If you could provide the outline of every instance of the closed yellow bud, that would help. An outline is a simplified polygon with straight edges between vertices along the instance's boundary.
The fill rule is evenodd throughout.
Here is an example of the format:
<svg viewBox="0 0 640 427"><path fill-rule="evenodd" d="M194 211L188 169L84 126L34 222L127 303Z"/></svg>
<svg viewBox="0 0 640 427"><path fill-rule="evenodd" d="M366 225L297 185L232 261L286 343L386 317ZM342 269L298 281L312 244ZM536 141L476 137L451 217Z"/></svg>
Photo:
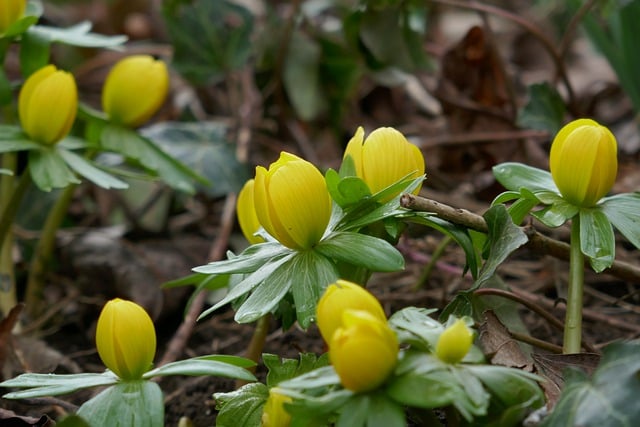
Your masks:
<svg viewBox="0 0 640 427"><path fill-rule="evenodd" d="M284 404L292 401L291 397L282 394L280 390L276 387L269 389L269 396L264 406L261 421L261 427L289 427L291 420L291 415L284 409Z"/></svg>
<svg viewBox="0 0 640 427"><path fill-rule="evenodd" d="M26 6L26 0L0 0L0 35L4 34L10 26L18 20L23 17Z"/></svg>
<svg viewBox="0 0 640 427"><path fill-rule="evenodd" d="M97 323L96 334L96 344L99 355L104 364L120 378L124 380L136 380L141 378L143 374L149 370L154 359L156 348L156 336L153 322L145 310L133 302L117 298L107 302L103 308Z"/></svg>
<svg viewBox="0 0 640 427"><path fill-rule="evenodd" d="M473 334L462 319L458 319L450 326L443 331L438 340L435 351L438 358L447 363L454 364L460 362L470 350L473 340Z"/></svg>
<svg viewBox="0 0 640 427"><path fill-rule="evenodd" d="M169 76L166 64L148 55L133 55L118 61L110 71L104 85L102 95L102 103L103 109L111 121L133 128L138 127L154 115L164 102L168 92L169 84Z"/></svg>
<svg viewBox="0 0 640 427"><path fill-rule="evenodd" d="M290 153L282 152L278 160L270 165L269 169L259 166L256 169L254 189L254 199L256 212L260 223L267 232L285 246L297 250L304 250L310 248L320 241L327 227L331 213L331 200L322 174L313 164Z"/></svg>
<svg viewBox="0 0 640 427"><path fill-rule="evenodd" d="M354 162L357 176L367 184L370 190L374 194L404 178L417 178L424 174L425 170L424 158L419 148L407 140L402 133L393 128L387 127L379 128L370 133L365 140L363 127L359 127L347 146L344 155L352 158ZM415 195L419 192L420 187L413 191Z"/></svg>
<svg viewBox="0 0 640 427"><path fill-rule="evenodd" d="M59 70L53 65L47 65L34 73L26 80L19 94L18 107L19 118L24 131L34 141L49 145L53 145L67 135L71 128L76 117L78 100L77 88L74 77L69 73Z"/></svg>
<svg viewBox="0 0 640 427"><path fill-rule="evenodd" d="M338 280L337 282L329 285L318 302L317 307L317 324L321 334L326 343L330 343L334 333L342 325L342 315L347 310L359 310L368 312L379 320L386 322L386 316L380 302L369 292L361 286L345 280Z"/></svg>
<svg viewBox="0 0 640 427"><path fill-rule="evenodd" d="M584 207L589 207L594 205L609 192L615 181L617 173L617 143L615 137L608 128L590 119L578 119L567 124L558 133L554 139L550 153L550 169L552 177L564 199L575 206Z"/></svg>
<svg viewBox="0 0 640 427"><path fill-rule="evenodd" d="M372 390L380 386L392 372L396 365L399 349L397 337L384 319L384 321L366 311L352 310L346 310L343 314L342 326L337 329L333 335L329 348L329 358L344 387L355 392L363 392Z"/></svg>
<svg viewBox="0 0 640 427"><path fill-rule="evenodd" d="M260 223L257 216L254 203L254 187L255 181L252 179L246 182L238 195L236 210L239 224L244 236L250 244L254 244L264 242L264 239L260 236L254 235L260 229Z"/></svg>

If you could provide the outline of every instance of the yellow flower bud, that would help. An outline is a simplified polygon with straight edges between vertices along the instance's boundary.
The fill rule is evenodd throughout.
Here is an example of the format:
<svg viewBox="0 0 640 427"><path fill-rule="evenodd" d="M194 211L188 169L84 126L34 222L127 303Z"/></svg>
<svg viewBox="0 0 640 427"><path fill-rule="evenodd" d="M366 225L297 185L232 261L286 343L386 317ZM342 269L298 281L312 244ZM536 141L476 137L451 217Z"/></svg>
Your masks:
<svg viewBox="0 0 640 427"><path fill-rule="evenodd" d="M267 232L285 246L297 250L307 250L320 241L327 227L331 213L331 200L322 174L313 164L290 153L282 152L278 160L270 165L269 169L257 166L254 188L254 199L257 216L261 224Z"/></svg>
<svg viewBox="0 0 640 427"><path fill-rule="evenodd" d="M236 209L238 221L243 234L250 244L254 244L264 242L264 239L260 236L256 236L255 233L260 229L260 223L257 216L254 203L254 188L255 180L251 179L245 183L238 195Z"/></svg>
<svg viewBox="0 0 640 427"><path fill-rule="evenodd" d="M18 107L19 118L23 129L28 136L35 141L52 146L67 135L71 128L76 117L78 100L77 88L74 77L69 73L59 70L53 65L47 65L34 73L26 80L19 94Z"/></svg>
<svg viewBox="0 0 640 427"><path fill-rule="evenodd" d="M162 105L167 95L169 86L169 76L166 64L148 55L133 55L118 61L109 73L104 85L102 95L102 103L103 109L111 121L133 128L138 127L152 117Z"/></svg>
<svg viewBox="0 0 640 427"><path fill-rule="evenodd" d="M23 17L26 6L26 0L2 0L0 3L0 35L4 34L11 25Z"/></svg>
<svg viewBox="0 0 640 427"><path fill-rule="evenodd" d="M590 119L579 119L569 123L562 128L555 137L550 152L550 170L554 181L564 199L575 206L589 207L594 205L609 192L615 181L617 173L617 143L615 137L608 128Z"/></svg>
<svg viewBox="0 0 640 427"><path fill-rule="evenodd" d="M291 420L291 415L284 409L284 404L292 401L291 397L282 394L280 390L276 387L269 389L269 396L264 406L261 421L261 427L289 427Z"/></svg>
<svg viewBox="0 0 640 427"><path fill-rule="evenodd" d="M361 286L345 280L338 280L337 282L329 285L318 302L317 307L317 323L321 334L326 343L330 343L334 332L341 326L343 312L349 309L366 311L381 321L386 322L386 316L380 302L369 292Z"/></svg>
<svg viewBox="0 0 640 427"><path fill-rule="evenodd" d="M354 310L346 310L343 314L342 326L335 331L331 340L329 350L329 358L344 387L355 392L361 392L373 390L382 384L391 373L396 366L399 349L397 337L385 320L383 321L366 311Z"/></svg>
<svg viewBox="0 0 640 427"><path fill-rule="evenodd" d="M407 140L402 133L393 128L387 127L379 128L370 133L365 140L363 127L359 127L347 146L343 156L351 156L354 162L357 176L367 184L371 192L375 194L405 177L416 178L424 174L425 170L424 158L419 148ZM420 187L413 191L415 195L419 192Z"/></svg>
<svg viewBox="0 0 640 427"><path fill-rule="evenodd" d="M462 319L458 319L450 326L443 331L438 340L435 351L438 358L447 363L454 364L460 362L470 350L473 340L473 334Z"/></svg>
<svg viewBox="0 0 640 427"><path fill-rule="evenodd" d="M96 334L96 344L99 355L104 364L120 378L124 380L136 380L141 378L143 374L149 370L154 359L156 348L156 336L153 322L145 310L133 302L117 298L107 302L103 308L97 323Z"/></svg>

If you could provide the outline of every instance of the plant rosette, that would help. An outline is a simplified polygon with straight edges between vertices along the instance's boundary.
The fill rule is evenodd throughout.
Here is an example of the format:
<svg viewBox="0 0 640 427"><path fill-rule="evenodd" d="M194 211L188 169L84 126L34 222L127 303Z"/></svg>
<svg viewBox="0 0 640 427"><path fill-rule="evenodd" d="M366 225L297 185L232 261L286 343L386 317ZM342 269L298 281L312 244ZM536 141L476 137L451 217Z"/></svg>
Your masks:
<svg viewBox="0 0 640 427"><path fill-rule="evenodd" d="M580 250L587 257L594 271L600 272L611 266L615 258L615 248L614 227L635 246L640 248L640 229L636 226L640 220L640 193L623 193L605 197L613 182L617 165L615 158L615 139L605 127L587 119L580 119L570 123L558 133L552 146L551 165L555 171L555 177L548 171L517 163L505 163L494 166L493 173L497 180L508 190L495 198L492 204L511 203L508 210L516 224L520 224L529 213L548 227L558 227L575 218L579 221ZM613 146L604 155L597 144ZM588 132L594 128L601 131L595 134ZM597 140L592 144L586 144L591 140ZM563 186L562 192L556 182ZM534 209L542 204L542 209Z"/></svg>
<svg viewBox="0 0 640 427"><path fill-rule="evenodd" d="M439 408L447 409L447 416L457 417L473 425L518 426L528 413L544 404L544 396L538 384L540 377L518 369L484 364L484 358L480 350L471 344L469 338L471 319L453 317L444 325L428 316L436 310L408 307L394 314L389 320L389 325L398 337L401 347L395 368L382 384L371 390L355 392L344 387L336 370L323 358L321 363L308 355L301 355L300 361L285 360L278 363L276 356L269 356L267 365L271 379L267 378L267 385L254 383L233 392L216 395L221 411L219 416L232 417L238 427L250 427L256 421L240 415L260 412L259 408L267 403L270 387L277 386L277 393L290 399L281 399L283 408L292 416L288 426L295 427L307 426L344 425L356 427L370 425L381 425L392 427L405 427L410 420L426 416L435 418L431 410ZM440 350L441 354L456 354L456 358L443 360L436 354L441 338L454 348L452 352ZM461 334L459 328L464 328L465 332Z"/></svg>

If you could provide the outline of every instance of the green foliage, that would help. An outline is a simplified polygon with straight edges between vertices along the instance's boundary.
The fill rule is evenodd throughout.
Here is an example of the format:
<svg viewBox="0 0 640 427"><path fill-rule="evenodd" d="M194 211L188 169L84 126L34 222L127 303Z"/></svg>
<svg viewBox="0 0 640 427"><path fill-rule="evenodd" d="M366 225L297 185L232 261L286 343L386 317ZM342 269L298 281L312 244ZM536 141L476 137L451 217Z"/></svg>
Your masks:
<svg viewBox="0 0 640 427"><path fill-rule="evenodd" d="M637 356L640 349L640 343L636 341L614 343L604 348L602 358L596 370L590 378L577 368L569 368L565 373L565 385L559 400L550 415L544 420L540 427L566 427L577 426L588 427L605 426L612 427L633 426L640 417L640 407L637 403L637 397L640 392L640 379L638 375L640 368L640 360Z"/></svg>
<svg viewBox="0 0 640 427"><path fill-rule="evenodd" d="M517 120L518 125L522 127L540 130L545 130L553 135L562 127L566 108L561 97L555 89L549 83L545 82L528 86L528 102L519 112Z"/></svg>

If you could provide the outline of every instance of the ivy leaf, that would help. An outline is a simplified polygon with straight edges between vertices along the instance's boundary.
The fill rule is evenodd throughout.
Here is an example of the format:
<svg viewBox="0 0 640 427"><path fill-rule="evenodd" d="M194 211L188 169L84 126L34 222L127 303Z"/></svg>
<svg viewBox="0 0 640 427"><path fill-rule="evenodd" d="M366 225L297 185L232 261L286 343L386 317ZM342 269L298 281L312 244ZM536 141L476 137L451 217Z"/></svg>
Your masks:
<svg viewBox="0 0 640 427"><path fill-rule="evenodd" d="M312 353L300 353L299 359L295 359L281 358L277 355L266 353L262 355L263 364L268 368L267 380L267 386L272 387L278 385L280 382L294 378L321 367L327 366L329 362L327 353L319 357Z"/></svg>
<svg viewBox="0 0 640 427"><path fill-rule="evenodd" d="M269 388L264 384L258 383L247 384L232 392L220 393L214 393L214 398L216 402L216 409L219 411L216 418L216 426L221 427L253 427L261 425L261 419L263 408L269 394Z"/></svg>
<svg viewBox="0 0 640 427"><path fill-rule="evenodd" d="M542 421L541 427L562 427L571 426L594 427L606 426L613 427L634 426L640 417L640 407L637 403L637 397L640 393L640 379L637 374L640 370L640 359L638 355L640 351L640 341L616 342L604 348L601 362L590 379L581 371L574 369L569 369L565 375L565 385L559 400L550 415Z"/></svg>
<svg viewBox="0 0 640 427"><path fill-rule="evenodd" d="M517 122L521 127L540 130L546 130L552 135L556 134L561 127L566 109L562 98L556 90L548 82L530 85L527 90L528 94L528 102L518 114Z"/></svg>

